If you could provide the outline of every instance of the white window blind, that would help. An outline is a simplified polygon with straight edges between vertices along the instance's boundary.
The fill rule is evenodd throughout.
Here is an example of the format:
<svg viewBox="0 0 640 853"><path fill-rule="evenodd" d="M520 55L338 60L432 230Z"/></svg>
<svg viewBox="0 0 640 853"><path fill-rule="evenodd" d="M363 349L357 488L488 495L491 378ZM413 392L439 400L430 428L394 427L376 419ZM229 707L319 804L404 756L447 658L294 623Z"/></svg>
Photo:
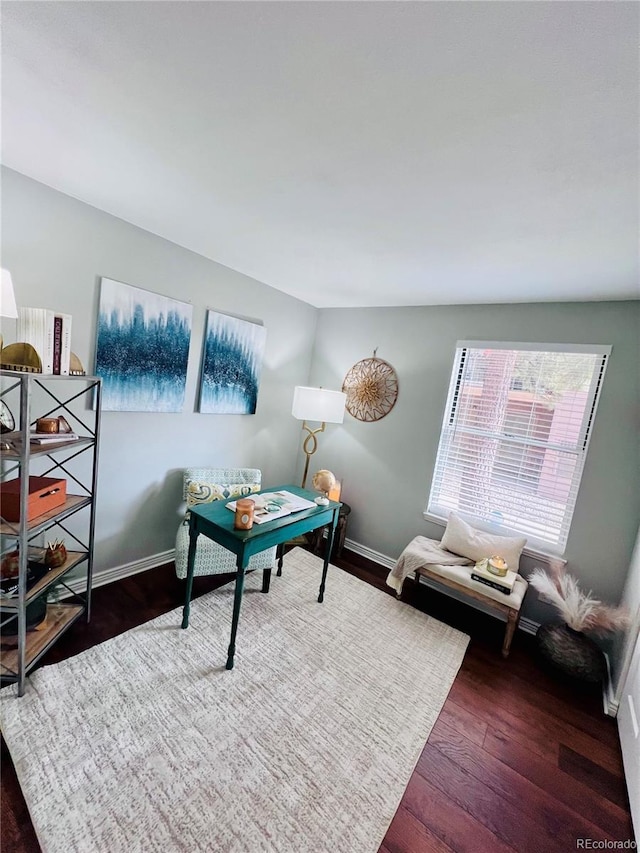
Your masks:
<svg viewBox="0 0 640 853"><path fill-rule="evenodd" d="M445 520L452 510L492 525L527 536L529 546L561 554L565 548L588 447L589 439L610 347L545 344L470 342L458 342L427 511L431 515Z"/></svg>

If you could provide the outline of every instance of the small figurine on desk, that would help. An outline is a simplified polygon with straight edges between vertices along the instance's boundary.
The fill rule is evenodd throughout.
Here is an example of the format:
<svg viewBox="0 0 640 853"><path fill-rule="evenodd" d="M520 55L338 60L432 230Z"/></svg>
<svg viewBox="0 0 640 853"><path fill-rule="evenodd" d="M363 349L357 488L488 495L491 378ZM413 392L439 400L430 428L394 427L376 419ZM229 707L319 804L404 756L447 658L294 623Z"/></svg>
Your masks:
<svg viewBox="0 0 640 853"><path fill-rule="evenodd" d="M320 506L325 506L329 505L329 501L328 494L335 485L336 482L334 474L330 471L325 469L320 469L314 476L312 481L314 489L323 493L323 494L315 499L315 503Z"/></svg>

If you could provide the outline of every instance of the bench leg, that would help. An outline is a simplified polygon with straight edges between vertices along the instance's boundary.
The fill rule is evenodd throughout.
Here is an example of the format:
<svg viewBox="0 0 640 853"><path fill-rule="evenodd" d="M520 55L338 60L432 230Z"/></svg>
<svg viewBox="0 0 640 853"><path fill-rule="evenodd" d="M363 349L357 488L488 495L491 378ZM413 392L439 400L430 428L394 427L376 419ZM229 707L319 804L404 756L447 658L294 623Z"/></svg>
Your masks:
<svg viewBox="0 0 640 853"><path fill-rule="evenodd" d="M506 658L509 654L512 640L519 620L519 611L514 610L510 610L508 614L502 650L502 656Z"/></svg>

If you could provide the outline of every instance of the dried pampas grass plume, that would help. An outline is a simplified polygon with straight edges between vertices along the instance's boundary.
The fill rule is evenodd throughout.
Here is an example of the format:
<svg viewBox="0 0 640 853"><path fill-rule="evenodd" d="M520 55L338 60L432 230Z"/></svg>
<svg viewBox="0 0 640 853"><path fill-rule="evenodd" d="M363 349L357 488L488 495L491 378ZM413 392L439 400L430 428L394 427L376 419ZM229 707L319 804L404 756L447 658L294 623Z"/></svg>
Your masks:
<svg viewBox="0 0 640 853"><path fill-rule="evenodd" d="M577 580L565 571L563 564L559 561L551 561L549 573L540 567L535 568L529 577L529 582L538 592L542 599L554 605L567 625L574 630L582 632L587 631L601 635L626 628L629 623L629 614L625 608L609 606L594 598L591 591L585 593L580 590Z"/></svg>

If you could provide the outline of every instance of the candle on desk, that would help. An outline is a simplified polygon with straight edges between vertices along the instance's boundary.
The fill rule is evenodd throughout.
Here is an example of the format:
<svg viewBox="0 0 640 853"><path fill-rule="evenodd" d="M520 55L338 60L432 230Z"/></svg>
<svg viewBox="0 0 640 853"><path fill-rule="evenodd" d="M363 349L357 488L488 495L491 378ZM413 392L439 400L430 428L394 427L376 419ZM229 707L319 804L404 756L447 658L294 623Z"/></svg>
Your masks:
<svg viewBox="0 0 640 853"><path fill-rule="evenodd" d="M242 530L247 530L252 528L254 520L254 516L255 502L251 499L245 498L236 500L236 507L234 519L234 528Z"/></svg>
<svg viewBox="0 0 640 853"><path fill-rule="evenodd" d="M336 480L334 485L332 487L328 492L328 498L333 501L339 501L341 492L341 485L340 481Z"/></svg>

